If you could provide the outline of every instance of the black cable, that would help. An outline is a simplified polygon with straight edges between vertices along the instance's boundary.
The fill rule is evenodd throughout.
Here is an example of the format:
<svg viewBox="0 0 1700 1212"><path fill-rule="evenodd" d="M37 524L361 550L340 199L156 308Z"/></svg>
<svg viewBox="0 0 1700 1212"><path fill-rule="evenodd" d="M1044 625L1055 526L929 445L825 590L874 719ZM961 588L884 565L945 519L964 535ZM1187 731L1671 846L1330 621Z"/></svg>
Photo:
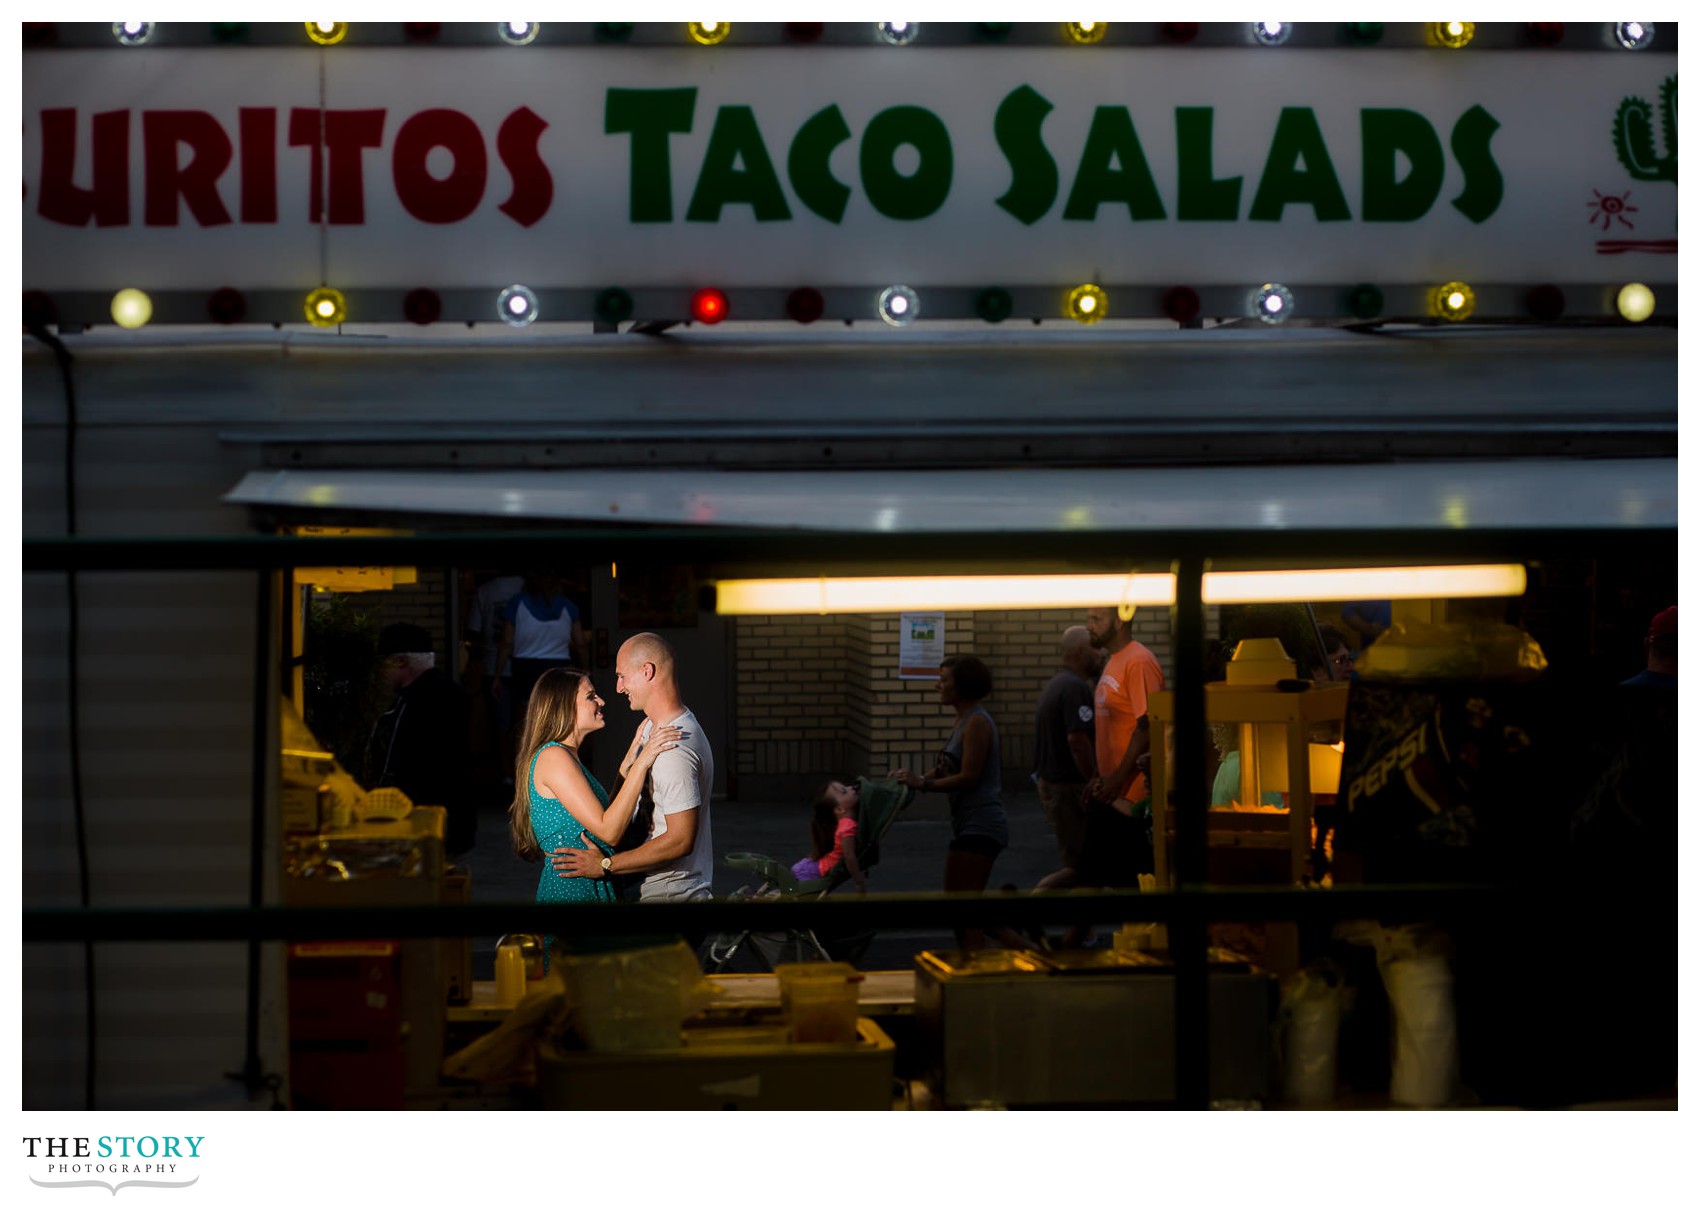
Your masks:
<svg viewBox="0 0 1700 1212"><path fill-rule="evenodd" d="M81 769L80 726L80 611L77 572L67 569L66 577L69 630L67 648L69 756L80 903L84 908L90 907L90 871ZM77 420L71 354L61 341L42 324L32 324L28 332L53 352L62 380L66 406L63 469L66 529L67 536L77 536L76 448ZM95 1110L95 1078L97 1054L96 1019L96 995L93 941L83 942L85 993L85 1106Z"/></svg>

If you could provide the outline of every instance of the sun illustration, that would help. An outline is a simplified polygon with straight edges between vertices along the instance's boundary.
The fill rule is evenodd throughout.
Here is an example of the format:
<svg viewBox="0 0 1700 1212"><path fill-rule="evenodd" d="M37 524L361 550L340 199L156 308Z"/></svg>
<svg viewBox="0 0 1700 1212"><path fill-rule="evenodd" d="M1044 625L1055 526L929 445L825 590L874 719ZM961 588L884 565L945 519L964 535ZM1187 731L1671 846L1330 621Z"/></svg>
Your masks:
<svg viewBox="0 0 1700 1212"><path fill-rule="evenodd" d="M1601 221L1603 231L1609 231L1614 220L1626 228L1633 229L1634 225L1626 216L1637 212L1638 208L1629 204L1628 200L1631 192L1626 190L1621 196L1613 195L1602 195L1598 190L1594 190L1594 199L1586 204L1593 212L1589 220L1590 225Z"/></svg>

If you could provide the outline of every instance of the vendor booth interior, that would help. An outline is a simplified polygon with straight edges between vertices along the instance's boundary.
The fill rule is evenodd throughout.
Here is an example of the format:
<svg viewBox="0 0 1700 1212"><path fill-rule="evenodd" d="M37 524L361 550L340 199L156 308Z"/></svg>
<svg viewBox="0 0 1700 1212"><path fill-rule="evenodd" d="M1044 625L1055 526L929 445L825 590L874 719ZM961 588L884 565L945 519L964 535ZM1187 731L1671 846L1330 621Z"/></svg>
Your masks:
<svg viewBox="0 0 1700 1212"><path fill-rule="evenodd" d="M22 1097L27 1108L721 1109L1675 1107L1677 1039L1675 25L1494 23L894 24L24 24ZM699 810L711 898L551 901L508 833L536 668L582 668L601 705L577 767L615 803L637 726L621 653L658 635L708 752ZM1084 705L1083 842L1070 851L1047 812L1043 697L1079 624L1094 655L1082 690L1103 713L1129 644L1150 658L1137 729L1109 755ZM953 884L967 811L947 748L964 660L990 669L990 802L1007 825L977 888ZM799 866L824 783L856 826L835 869ZM524 630L541 617L572 639L536 657Z"/></svg>

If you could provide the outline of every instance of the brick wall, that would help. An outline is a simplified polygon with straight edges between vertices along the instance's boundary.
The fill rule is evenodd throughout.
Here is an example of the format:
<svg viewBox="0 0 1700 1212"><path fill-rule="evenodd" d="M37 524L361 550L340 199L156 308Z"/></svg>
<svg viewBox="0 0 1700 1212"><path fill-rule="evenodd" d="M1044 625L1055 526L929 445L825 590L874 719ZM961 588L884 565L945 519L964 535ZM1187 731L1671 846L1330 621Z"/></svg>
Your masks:
<svg viewBox="0 0 1700 1212"><path fill-rule="evenodd" d="M361 595L360 604L363 608L369 604L377 607L382 625L400 622L412 623L425 628L432 637L437 667L452 672L458 664L458 653L452 661L447 652L448 636L447 623L448 597L445 570L440 567L422 567L417 569L418 583L398 586L391 591Z"/></svg>
<svg viewBox="0 0 1700 1212"><path fill-rule="evenodd" d="M736 625L736 739L740 797L748 799L807 796L824 778L884 773L898 766L927 769L949 736L955 716L938 702L933 680L900 680L897 675L900 615L893 614L744 617ZM1040 691L1057 668L1058 641L1064 628L1082 620L1079 609L950 613L946 619L945 653L979 655L992 670L995 691L985 704L998 723L1005 780L1014 785L1027 777L1033 754L1033 711ZM1169 610L1142 608L1135 617L1134 637L1152 650L1167 672L1170 666Z"/></svg>

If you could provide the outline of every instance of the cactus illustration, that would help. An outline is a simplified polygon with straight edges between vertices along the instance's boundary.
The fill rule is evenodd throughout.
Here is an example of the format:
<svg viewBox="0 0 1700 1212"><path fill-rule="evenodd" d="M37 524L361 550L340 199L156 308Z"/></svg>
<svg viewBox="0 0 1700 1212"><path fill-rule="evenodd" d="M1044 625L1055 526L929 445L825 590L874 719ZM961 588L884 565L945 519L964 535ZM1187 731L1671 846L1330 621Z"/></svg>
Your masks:
<svg viewBox="0 0 1700 1212"><path fill-rule="evenodd" d="M1666 154L1661 157L1656 153L1652 109L1645 99L1633 96L1624 99L1618 108L1613 133L1617 156L1631 177L1639 180L1676 182L1677 178L1677 79L1674 75L1664 81L1660 90L1661 128Z"/></svg>

